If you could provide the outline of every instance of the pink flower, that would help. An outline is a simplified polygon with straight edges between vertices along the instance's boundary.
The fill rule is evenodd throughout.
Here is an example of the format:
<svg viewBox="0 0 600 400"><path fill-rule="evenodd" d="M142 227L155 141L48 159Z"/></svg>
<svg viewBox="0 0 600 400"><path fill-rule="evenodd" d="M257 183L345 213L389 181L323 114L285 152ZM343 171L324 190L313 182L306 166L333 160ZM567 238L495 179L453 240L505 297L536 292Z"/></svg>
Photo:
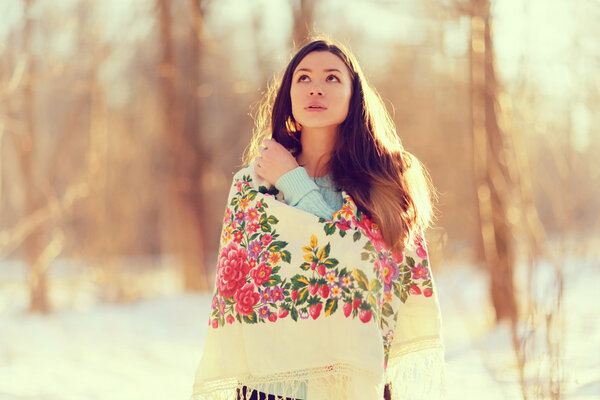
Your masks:
<svg viewBox="0 0 600 400"><path fill-rule="evenodd" d="M257 232L260 227L259 224L255 223L250 223L247 227L248 232L253 233Z"/></svg>
<svg viewBox="0 0 600 400"><path fill-rule="evenodd" d="M429 274L427 268L425 268L420 262L416 267L411 269L413 274L412 278L415 279L428 279Z"/></svg>
<svg viewBox="0 0 600 400"><path fill-rule="evenodd" d="M216 284L222 297L227 298L231 297L238 289L246 283L246 277L249 271L248 257L247 250L232 242L221 251L217 268L217 280Z"/></svg>
<svg viewBox="0 0 600 400"><path fill-rule="evenodd" d="M357 225L369 239L373 243L375 250L379 252L385 245L382 234L377 225L372 221L365 215L363 215L363 219L359 222L357 222Z"/></svg>
<svg viewBox="0 0 600 400"><path fill-rule="evenodd" d="M232 315L228 315L230 316L227 316L226 321L229 324L233 324L234 320L235 320L233 316Z"/></svg>
<svg viewBox="0 0 600 400"><path fill-rule="evenodd" d="M343 218L335 224L337 225L337 226L339 230L345 231L349 230L351 227L350 222L347 220Z"/></svg>
<svg viewBox="0 0 600 400"><path fill-rule="evenodd" d="M261 241L264 247L266 247L270 244L272 240L272 236L270 234L266 234L262 237Z"/></svg>
<svg viewBox="0 0 600 400"><path fill-rule="evenodd" d="M235 308L236 312L242 315L248 315L252 314L254 305L258 303L260 299L260 295L254 290L255 286L251 283L246 283L243 287L236 292L234 298L236 304Z"/></svg>
<svg viewBox="0 0 600 400"><path fill-rule="evenodd" d="M250 271L250 277L255 281L256 286L260 286L269 281L271 275L272 269L271 267L266 265L265 263L261 263L259 266Z"/></svg>
<svg viewBox="0 0 600 400"><path fill-rule="evenodd" d="M375 267L380 273L381 279L383 280L385 289L387 290L391 290L392 282L398 278L399 274L399 268L395 265L387 258L380 258L375 263Z"/></svg>
<svg viewBox="0 0 600 400"><path fill-rule="evenodd" d="M242 182L240 181L239 180L236 184L236 188L238 192L241 192L242 188Z"/></svg>
<svg viewBox="0 0 600 400"><path fill-rule="evenodd" d="M218 319L217 321L216 319L212 321L212 327L216 329L217 327L218 329Z"/></svg>
<svg viewBox="0 0 600 400"><path fill-rule="evenodd" d="M243 232L239 230L238 230L233 233L234 238L234 242L239 243L237 244L241 243L241 242L243 238Z"/></svg>
<svg viewBox="0 0 600 400"><path fill-rule="evenodd" d="M254 222L258 220L259 214L256 208L249 208L246 212L246 220L250 222Z"/></svg>

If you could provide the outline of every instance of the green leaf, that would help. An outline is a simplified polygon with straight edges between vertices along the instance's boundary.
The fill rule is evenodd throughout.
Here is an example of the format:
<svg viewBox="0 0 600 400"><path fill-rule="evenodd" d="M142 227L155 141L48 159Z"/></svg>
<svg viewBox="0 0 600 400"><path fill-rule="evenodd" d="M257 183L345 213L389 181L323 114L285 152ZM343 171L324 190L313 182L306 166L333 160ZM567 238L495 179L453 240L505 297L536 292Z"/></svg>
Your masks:
<svg viewBox="0 0 600 400"><path fill-rule="evenodd" d="M331 298L327 300L325 307L325 315L328 316L332 314L337 310L338 304L338 299L331 299Z"/></svg>
<svg viewBox="0 0 600 400"><path fill-rule="evenodd" d="M279 221L276 217L272 215L273 216L269 216L268 219L267 219L270 224L277 224Z"/></svg>
<svg viewBox="0 0 600 400"><path fill-rule="evenodd" d="M281 248L285 247L287 244L287 242L283 241L274 241L269 245L268 250L270 251L277 252L281 250Z"/></svg>
<svg viewBox="0 0 600 400"><path fill-rule="evenodd" d="M382 288L380 280L374 278L370 280L369 289L372 292L376 293Z"/></svg>
<svg viewBox="0 0 600 400"><path fill-rule="evenodd" d="M295 321L299 320L298 319L298 312L295 306L291 310L290 315L291 313L291 318Z"/></svg>
<svg viewBox="0 0 600 400"><path fill-rule="evenodd" d="M230 204L231 206L235 206L237 203L238 205L239 199L236 197L235 197L231 200Z"/></svg>
<svg viewBox="0 0 600 400"><path fill-rule="evenodd" d="M382 307L382 314L386 317L393 315L393 310L390 304L388 303L384 303Z"/></svg>
<svg viewBox="0 0 600 400"><path fill-rule="evenodd" d="M338 260L334 258L329 258L323 263L325 264L327 268L333 268L339 264Z"/></svg>
<svg viewBox="0 0 600 400"><path fill-rule="evenodd" d="M353 240L354 242L358 241L361 237L361 232L357 230L353 235Z"/></svg>
<svg viewBox="0 0 600 400"><path fill-rule="evenodd" d="M274 286L280 283L281 283L281 279L279 275L272 275L269 281L264 284L264 286L271 287L269 286Z"/></svg>
<svg viewBox="0 0 600 400"><path fill-rule="evenodd" d="M307 297L308 297L309 293L308 287L303 287L299 292L296 302L297 305L301 304L306 301Z"/></svg>
<svg viewBox="0 0 600 400"><path fill-rule="evenodd" d="M261 230L265 232L270 232L271 230L271 226L267 223L262 223L264 224L260 224Z"/></svg>
<svg viewBox="0 0 600 400"><path fill-rule="evenodd" d="M361 260L363 261L367 261L369 259L370 255L369 253L364 252L362 253L361 254Z"/></svg>
<svg viewBox="0 0 600 400"><path fill-rule="evenodd" d="M245 322L250 323L256 323L257 321L257 316L255 312L252 313L252 314L248 316L244 316L243 319Z"/></svg>
<svg viewBox="0 0 600 400"><path fill-rule="evenodd" d="M328 235L332 235L335 231L336 230L334 222L332 222L324 225L324 230L327 236Z"/></svg>
<svg viewBox="0 0 600 400"><path fill-rule="evenodd" d="M308 270L310 268L310 264L306 262L305 262L300 265L300 268L304 270Z"/></svg>
<svg viewBox="0 0 600 400"><path fill-rule="evenodd" d="M354 269L353 274L355 279L358 283L359 287L364 290L368 290L367 288L368 284L368 280L365 274L359 269Z"/></svg>
<svg viewBox="0 0 600 400"><path fill-rule="evenodd" d="M368 241L368 243L367 241L363 247L363 249L368 251L370 252L375 250L372 242Z"/></svg>
<svg viewBox="0 0 600 400"><path fill-rule="evenodd" d="M292 279L292 289L297 290L310 284L308 280L305 276L301 275L295 275Z"/></svg>
<svg viewBox="0 0 600 400"><path fill-rule="evenodd" d="M291 255L289 251L285 250L281 252L281 256L282 260L283 261L287 263L291 263Z"/></svg>
<svg viewBox="0 0 600 400"><path fill-rule="evenodd" d="M340 229L339 232L340 237L345 237L346 233L346 231Z"/></svg>
<svg viewBox="0 0 600 400"><path fill-rule="evenodd" d="M407 256L406 259L406 263L412 268L416 267L415 266L415 262L413 258L409 256Z"/></svg>
<svg viewBox="0 0 600 400"><path fill-rule="evenodd" d="M429 266L428 259L422 259L422 262L421 262L424 267L428 267Z"/></svg>
<svg viewBox="0 0 600 400"><path fill-rule="evenodd" d="M263 225L264 224L267 222L267 218L266 213L262 213L259 220L259 224Z"/></svg>
<svg viewBox="0 0 600 400"><path fill-rule="evenodd" d="M402 302L405 303L408 297L408 291L403 290L400 297Z"/></svg>

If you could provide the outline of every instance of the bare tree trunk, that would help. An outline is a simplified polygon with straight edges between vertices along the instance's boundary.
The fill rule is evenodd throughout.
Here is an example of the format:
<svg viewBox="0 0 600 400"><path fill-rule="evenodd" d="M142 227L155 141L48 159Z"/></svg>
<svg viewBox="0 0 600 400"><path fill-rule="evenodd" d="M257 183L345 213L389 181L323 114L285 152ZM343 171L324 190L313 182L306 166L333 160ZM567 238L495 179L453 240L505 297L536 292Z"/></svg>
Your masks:
<svg viewBox="0 0 600 400"><path fill-rule="evenodd" d="M202 181L201 177L203 165L198 152L196 138L199 133L197 101L195 94L198 83L198 65L199 61L198 34L194 34L191 58L195 60L191 72L191 82L186 82L187 87L192 87L193 100L187 97L195 106L186 110L178 97L177 89L180 76L175 65L174 47L172 39L170 2L166 0L157 0L160 21L162 53L160 71L161 86L164 105L164 119L166 139L170 162L170 174L168 184L168 198L169 210L172 214L169 223L170 248L174 250L182 262L186 289L208 289L204 265L202 225ZM193 6L193 11L197 10L198 3Z"/></svg>
<svg viewBox="0 0 600 400"><path fill-rule="evenodd" d="M490 28L490 7L489 0L472 0L470 59L471 70L472 124L474 147L474 166L482 239L485 257L491 276L491 294L497 321L506 320L515 322L519 316L514 296L513 273L515 260L511 227L507 217L513 184L507 166L505 139L503 133L499 127L496 115L496 104L497 84L495 70L492 38Z"/></svg>
<svg viewBox="0 0 600 400"><path fill-rule="evenodd" d="M312 30L313 19L314 15L314 0L292 0L293 16L293 31L292 33L293 47L298 48L306 42Z"/></svg>
<svg viewBox="0 0 600 400"><path fill-rule="evenodd" d="M24 116L26 129L23 135L19 156L25 193L25 216L32 215L42 204L42 197L34 173L34 141L36 126L36 114L34 89L36 82L36 64L34 55L29 50L33 22L30 13L32 0L25 0L24 16L25 20L23 35L23 51L29 61L23 90L24 96ZM29 308L30 312L47 313L51 310L48 298L47 265L43 262L42 251L44 236L45 226L40 223L25 240L24 245L25 256L29 267L28 282L29 282L30 300Z"/></svg>

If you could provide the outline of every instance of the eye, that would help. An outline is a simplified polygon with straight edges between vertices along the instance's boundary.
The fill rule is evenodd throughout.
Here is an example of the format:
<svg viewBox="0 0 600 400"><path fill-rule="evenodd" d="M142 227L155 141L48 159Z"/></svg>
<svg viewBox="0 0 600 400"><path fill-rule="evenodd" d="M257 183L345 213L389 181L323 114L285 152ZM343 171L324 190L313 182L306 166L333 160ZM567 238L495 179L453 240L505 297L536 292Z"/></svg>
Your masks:
<svg viewBox="0 0 600 400"><path fill-rule="evenodd" d="M297 81L299 82L303 82L307 80L304 80L304 78L308 78L308 75L300 75Z"/></svg>
<svg viewBox="0 0 600 400"><path fill-rule="evenodd" d="M327 80L331 80L328 78L334 78L333 82L334 81L335 81L339 82L339 78L335 75L331 74L333 75L329 75L327 78Z"/></svg>

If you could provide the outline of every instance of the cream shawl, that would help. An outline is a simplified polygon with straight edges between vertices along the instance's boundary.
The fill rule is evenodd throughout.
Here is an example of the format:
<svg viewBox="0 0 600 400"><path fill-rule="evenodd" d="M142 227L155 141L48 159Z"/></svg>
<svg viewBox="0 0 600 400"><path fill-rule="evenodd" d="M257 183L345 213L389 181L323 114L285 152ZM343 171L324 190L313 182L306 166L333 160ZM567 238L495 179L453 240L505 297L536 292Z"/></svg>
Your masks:
<svg viewBox="0 0 600 400"><path fill-rule="evenodd" d="M376 225L358 209L348 194L343 192L343 207L328 220L287 205L279 192L256 176L251 164L235 174L228 199L220 242L215 289L203 353L197 370L191 399L236 399L239 388L244 385L250 388L279 388L270 393L312 400L381 400L385 383L390 383L392 399L436 399L442 397L445 387L445 368L440 309L425 242L421 232L402 254L392 254L386 246Z"/></svg>

